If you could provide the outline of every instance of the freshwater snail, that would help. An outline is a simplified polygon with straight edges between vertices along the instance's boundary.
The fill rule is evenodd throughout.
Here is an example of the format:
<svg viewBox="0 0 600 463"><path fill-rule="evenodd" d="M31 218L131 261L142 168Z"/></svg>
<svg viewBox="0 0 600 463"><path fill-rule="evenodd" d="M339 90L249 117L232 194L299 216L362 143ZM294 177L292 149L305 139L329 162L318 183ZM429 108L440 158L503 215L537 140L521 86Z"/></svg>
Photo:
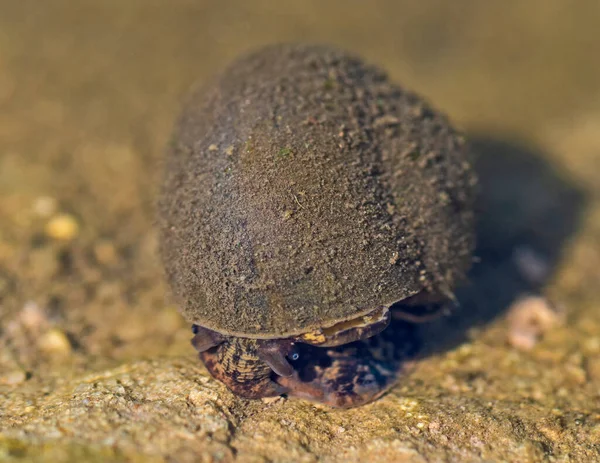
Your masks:
<svg viewBox="0 0 600 463"><path fill-rule="evenodd" d="M391 83L382 71L365 63L358 57L327 46L286 44L266 47L241 57L212 82L191 96L177 125L167 154L164 180L158 206L160 251L168 280L185 318L194 325L193 343L210 372L237 394L251 399L285 394L297 395L336 406L353 406L375 399L383 388L375 381L356 381L358 361L345 354L343 368L331 357L308 386L295 367L296 360L310 365L310 354L375 336L388 326L394 302L413 306L447 301L470 266L473 246L473 208L475 177L467 158L463 139L442 116L413 93Z"/></svg>

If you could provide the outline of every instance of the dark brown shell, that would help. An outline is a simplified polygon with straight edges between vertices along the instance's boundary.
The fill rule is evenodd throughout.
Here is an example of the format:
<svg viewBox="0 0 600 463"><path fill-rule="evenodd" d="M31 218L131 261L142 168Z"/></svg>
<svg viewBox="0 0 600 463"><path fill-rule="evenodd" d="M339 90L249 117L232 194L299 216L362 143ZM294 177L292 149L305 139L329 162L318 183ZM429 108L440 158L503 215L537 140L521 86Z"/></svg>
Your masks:
<svg viewBox="0 0 600 463"><path fill-rule="evenodd" d="M257 338L286 337L333 325L415 294L425 288L447 294L470 265L473 240L472 202L475 181L461 139L444 118L412 93L390 83L384 73L341 51L323 46L282 45L268 47L237 60L211 85L196 93L188 102L170 144L163 190L159 202L160 248L168 278L187 320L222 333Z"/></svg>

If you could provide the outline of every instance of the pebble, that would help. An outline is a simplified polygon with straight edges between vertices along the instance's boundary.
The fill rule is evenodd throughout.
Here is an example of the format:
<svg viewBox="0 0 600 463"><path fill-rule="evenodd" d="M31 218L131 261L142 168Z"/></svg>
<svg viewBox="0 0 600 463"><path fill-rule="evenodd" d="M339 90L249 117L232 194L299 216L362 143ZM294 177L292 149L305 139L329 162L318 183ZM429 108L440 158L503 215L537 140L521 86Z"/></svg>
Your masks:
<svg viewBox="0 0 600 463"><path fill-rule="evenodd" d="M64 332L57 328L52 328L41 336L38 340L38 345L41 350L47 354L55 356L66 356L70 354L72 350L71 344Z"/></svg>
<svg viewBox="0 0 600 463"><path fill-rule="evenodd" d="M284 400L284 398L280 396L275 396L277 397L265 397L261 398L261 401L265 404L271 404L279 402Z"/></svg>
<svg viewBox="0 0 600 463"><path fill-rule="evenodd" d="M47 196L41 196L34 201L33 208L34 212L40 217L47 218L51 216L56 212L58 205L57 199Z"/></svg>
<svg viewBox="0 0 600 463"><path fill-rule="evenodd" d="M33 332L39 332L40 329L48 324L47 318L44 312L36 303L32 301L28 301L22 308L18 318L21 325Z"/></svg>
<svg viewBox="0 0 600 463"><path fill-rule="evenodd" d="M11 371L4 375L0 377L0 384L5 385L17 385L23 383L27 378L26 372L20 369Z"/></svg>
<svg viewBox="0 0 600 463"><path fill-rule="evenodd" d="M54 239L64 241L70 241L78 235L79 231L79 225L75 218L68 214L59 214L55 216L46 224L45 231L48 236Z"/></svg>
<svg viewBox="0 0 600 463"><path fill-rule="evenodd" d="M559 324L562 320L562 314L553 308L545 297L538 296L522 296L515 301L511 306L508 311L507 319L509 324L508 337L508 341L510 345L520 350L525 351L531 350L536 344L541 336L550 329Z"/></svg>

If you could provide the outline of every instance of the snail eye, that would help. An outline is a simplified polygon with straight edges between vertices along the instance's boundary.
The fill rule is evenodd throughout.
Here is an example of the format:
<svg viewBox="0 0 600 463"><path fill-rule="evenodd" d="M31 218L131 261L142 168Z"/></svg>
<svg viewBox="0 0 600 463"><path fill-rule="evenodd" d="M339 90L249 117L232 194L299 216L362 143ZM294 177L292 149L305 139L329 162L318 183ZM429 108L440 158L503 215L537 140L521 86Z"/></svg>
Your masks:
<svg viewBox="0 0 600 463"><path fill-rule="evenodd" d="M296 347L292 347L291 351L289 352L288 357L291 361L296 361L300 358L300 354L298 348Z"/></svg>

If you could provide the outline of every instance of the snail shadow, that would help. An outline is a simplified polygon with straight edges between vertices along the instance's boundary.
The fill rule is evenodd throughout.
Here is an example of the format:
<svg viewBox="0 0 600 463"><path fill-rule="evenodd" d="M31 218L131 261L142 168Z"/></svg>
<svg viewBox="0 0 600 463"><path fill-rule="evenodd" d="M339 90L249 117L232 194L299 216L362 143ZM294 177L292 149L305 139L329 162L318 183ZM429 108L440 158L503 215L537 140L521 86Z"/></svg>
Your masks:
<svg viewBox="0 0 600 463"><path fill-rule="evenodd" d="M533 148L513 141L473 136L470 142L475 168L479 177L480 189L477 206L477 245L475 253L477 260L469 275L469 282L457 291L459 306L451 316L443 318L420 329L423 346L421 355L425 356L451 349L466 341L471 328L484 326L503 314L515 299L524 294L540 292L551 276L560 259L565 244L578 228L585 206L585 193L573 184L539 152Z"/></svg>

